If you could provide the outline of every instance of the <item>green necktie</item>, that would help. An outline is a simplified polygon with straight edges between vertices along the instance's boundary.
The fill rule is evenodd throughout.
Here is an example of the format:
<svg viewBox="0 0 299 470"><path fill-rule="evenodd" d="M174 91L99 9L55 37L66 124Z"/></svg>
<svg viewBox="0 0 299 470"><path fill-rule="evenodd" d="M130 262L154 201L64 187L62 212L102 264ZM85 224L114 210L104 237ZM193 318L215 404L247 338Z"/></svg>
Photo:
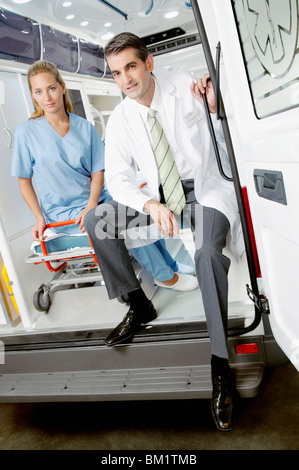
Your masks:
<svg viewBox="0 0 299 470"><path fill-rule="evenodd" d="M166 204L169 209L176 214L180 214L186 202L184 193L177 167L168 142L162 127L156 117L156 111L150 108L149 110L150 126L150 133L159 172L164 195Z"/></svg>

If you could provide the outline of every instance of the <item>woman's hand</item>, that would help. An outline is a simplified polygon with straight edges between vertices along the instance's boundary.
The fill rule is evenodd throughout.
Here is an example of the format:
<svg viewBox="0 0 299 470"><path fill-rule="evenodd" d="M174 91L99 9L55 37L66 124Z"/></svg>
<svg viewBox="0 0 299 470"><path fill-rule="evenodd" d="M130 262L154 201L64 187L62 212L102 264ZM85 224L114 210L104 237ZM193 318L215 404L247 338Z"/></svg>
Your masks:
<svg viewBox="0 0 299 470"><path fill-rule="evenodd" d="M79 227L82 233L85 233L84 220L85 215L92 209L96 207L97 205L98 204L93 204L89 202L83 211L81 212L76 220L76 223L79 224Z"/></svg>
<svg viewBox="0 0 299 470"><path fill-rule="evenodd" d="M43 235L44 229L46 225L46 222L43 216L36 220L36 223L33 228L31 233L34 240L39 242L44 240L45 238Z"/></svg>

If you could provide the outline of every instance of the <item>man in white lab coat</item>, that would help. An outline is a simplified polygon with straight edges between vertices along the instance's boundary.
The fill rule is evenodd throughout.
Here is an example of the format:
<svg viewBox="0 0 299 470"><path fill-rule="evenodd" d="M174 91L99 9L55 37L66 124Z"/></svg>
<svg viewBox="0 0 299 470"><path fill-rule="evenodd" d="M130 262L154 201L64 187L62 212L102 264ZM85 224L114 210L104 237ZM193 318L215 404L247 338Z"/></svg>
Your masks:
<svg viewBox="0 0 299 470"><path fill-rule="evenodd" d="M105 56L114 79L126 97L113 111L107 126L105 167L107 187L115 201L88 213L85 219L85 226L91 238L105 281L110 299L127 293L130 300L130 309L124 319L106 339L107 346L129 341L142 325L154 319L156 314L153 304L146 298L133 272L125 244L120 234L134 221L134 215L129 216L127 209L138 211L138 221L140 225L153 223L163 236L172 236L179 233L177 216L183 208L174 209L165 195L164 177L156 153L156 145L152 131L157 122L162 126L161 135L166 138L174 163L179 176L171 192L176 192L177 186L182 185L183 193L180 204L191 209L191 223L196 247L195 258L196 271L203 298L212 351L212 374L213 386L212 411L218 430L228 430L232 428L235 415L236 392L229 368L226 340L228 283L227 278L230 260L221 253L228 239L234 245L235 252L242 253L242 240L237 205L233 184L220 177L205 117L201 94L206 93L212 117L216 110L216 102L213 88L206 75L195 84L188 75L169 72L161 78L153 76L154 61L141 39L130 33L122 33L110 41L105 48ZM213 118L222 162L227 174L229 166L219 122ZM136 183L136 167L145 176L147 185L142 188ZM149 109L154 110L154 115L149 115Z"/></svg>

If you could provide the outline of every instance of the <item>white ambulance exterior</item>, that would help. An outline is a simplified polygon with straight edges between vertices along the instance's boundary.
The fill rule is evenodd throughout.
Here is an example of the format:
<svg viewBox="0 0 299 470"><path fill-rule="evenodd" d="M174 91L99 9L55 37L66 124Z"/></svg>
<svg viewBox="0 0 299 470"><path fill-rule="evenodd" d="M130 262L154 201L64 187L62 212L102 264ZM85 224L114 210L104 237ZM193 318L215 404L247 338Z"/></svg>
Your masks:
<svg viewBox="0 0 299 470"><path fill-rule="evenodd" d="M211 54L215 59L217 47L221 47L219 78L224 107L241 185L247 189L265 295L269 302L269 319L273 333L278 343L295 366L299 370L299 270L299 217L298 213L299 143L299 79L298 0L283 1L225 0L200 0L192 3L196 12L201 15Z"/></svg>
<svg viewBox="0 0 299 470"><path fill-rule="evenodd" d="M180 3L175 0L166 3L179 3L194 14L196 30L192 32L176 30L173 37L165 33L152 36L149 49L155 56L156 68L190 67L194 78L208 70L218 97L218 117L221 121L228 151L243 230L246 252L241 263L236 264L232 258L229 299L229 333L228 342L231 365L236 375L237 388L242 397L253 397L258 393L267 368L291 362L299 371L299 292L299 225L297 188L299 179L299 77L298 0L194 0ZM27 63L1 50L3 40L0 28L0 166L0 402L39 401L75 401L207 398L211 396L212 386L210 376L210 345L203 308L199 291L181 294L154 287L150 278L141 270L142 285L152 291L159 309L158 319L140 331L130 344L108 349L103 342L107 332L121 320L128 307L116 301L109 302L104 285L53 292L53 298L46 297L47 313L32 303L33 293L40 283L51 279L45 265L35 267L24 262L32 242L31 231L34 219L19 193L17 181L10 176L10 169L15 127L29 118L33 108L26 81ZM94 125L96 117L92 110L100 116L99 130L103 131L106 119L123 97L111 77L104 76L100 78L80 73L80 62L75 72L63 71L63 79L80 104L78 108ZM30 19L38 38L45 32L70 40L71 36ZM176 242L168 247L174 256L184 253L183 247ZM27 17L26 5L14 6L14 13ZM159 14L158 4L152 3L152 14ZM3 21L10 15L0 8ZM140 25L146 16L139 16Z"/></svg>

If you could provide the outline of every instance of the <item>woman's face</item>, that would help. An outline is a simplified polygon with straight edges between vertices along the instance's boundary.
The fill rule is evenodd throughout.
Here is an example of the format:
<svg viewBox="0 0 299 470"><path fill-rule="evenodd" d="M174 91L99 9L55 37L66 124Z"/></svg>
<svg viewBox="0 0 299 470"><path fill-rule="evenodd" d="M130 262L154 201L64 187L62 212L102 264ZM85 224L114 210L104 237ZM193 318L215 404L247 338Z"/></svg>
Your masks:
<svg viewBox="0 0 299 470"><path fill-rule="evenodd" d="M31 86L31 92L33 98L43 111L45 115L50 114L58 113L64 110L64 103L63 96L65 92L65 84L61 85L61 84L57 82L55 77L52 73L48 72L42 72L38 74L33 76L32 76L30 80Z"/></svg>

